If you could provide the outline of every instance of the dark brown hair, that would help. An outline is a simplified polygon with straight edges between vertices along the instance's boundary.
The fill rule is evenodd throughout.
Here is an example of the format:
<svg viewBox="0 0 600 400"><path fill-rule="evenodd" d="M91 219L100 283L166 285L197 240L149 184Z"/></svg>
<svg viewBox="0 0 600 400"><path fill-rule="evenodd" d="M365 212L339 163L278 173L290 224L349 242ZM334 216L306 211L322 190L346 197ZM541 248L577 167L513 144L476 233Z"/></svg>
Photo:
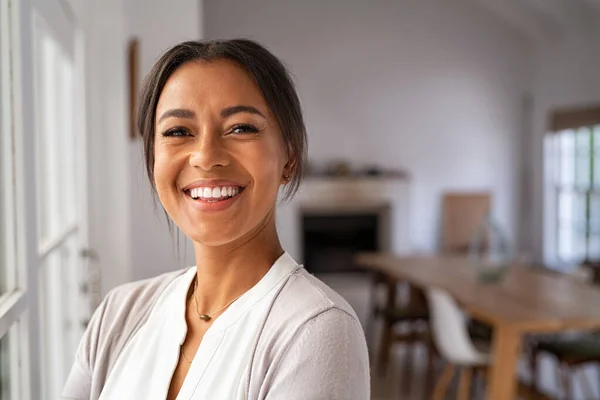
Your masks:
<svg viewBox="0 0 600 400"><path fill-rule="evenodd" d="M294 160L293 170L285 190L284 198L289 200L298 190L303 172L307 146L306 132L299 99L293 82L286 68L281 61L264 47L254 41L246 39L232 39L234 40L189 41L176 45L165 52L159 59L143 82L137 117L137 128L143 139L146 168L148 176L153 187L155 186L154 175L154 153L156 109L160 95L169 77L183 64L192 61L230 60L244 68L257 84L270 110L276 119L282 134L290 159Z"/></svg>

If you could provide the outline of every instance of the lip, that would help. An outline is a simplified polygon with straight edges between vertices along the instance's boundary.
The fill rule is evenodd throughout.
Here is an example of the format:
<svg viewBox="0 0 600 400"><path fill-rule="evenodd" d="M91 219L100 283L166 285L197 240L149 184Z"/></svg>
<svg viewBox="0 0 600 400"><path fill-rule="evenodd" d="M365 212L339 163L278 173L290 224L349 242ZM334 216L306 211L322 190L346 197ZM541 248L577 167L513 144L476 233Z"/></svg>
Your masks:
<svg viewBox="0 0 600 400"><path fill-rule="evenodd" d="M235 186L244 188L246 186L238 182L233 181L229 180L217 179L219 180L198 180L191 183L182 188L183 191L188 191L194 188L203 187L208 187L210 188L228 186Z"/></svg>

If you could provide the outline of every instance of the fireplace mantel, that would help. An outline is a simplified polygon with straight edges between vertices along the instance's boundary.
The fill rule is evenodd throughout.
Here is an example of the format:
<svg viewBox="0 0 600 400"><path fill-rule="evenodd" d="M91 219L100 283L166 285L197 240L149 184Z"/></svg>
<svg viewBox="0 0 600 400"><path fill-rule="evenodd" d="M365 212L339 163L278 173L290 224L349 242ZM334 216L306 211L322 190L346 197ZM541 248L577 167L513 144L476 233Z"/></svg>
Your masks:
<svg viewBox="0 0 600 400"><path fill-rule="evenodd" d="M277 212L277 225L280 238L284 247L298 262L302 262L300 230L300 220L302 213L372 213L377 210L386 209L389 214L389 227L390 231L389 250L397 254L404 254L410 251L409 226L409 180L404 178L383 177L338 178L316 177L309 177L303 181L299 191L290 202L280 202Z"/></svg>

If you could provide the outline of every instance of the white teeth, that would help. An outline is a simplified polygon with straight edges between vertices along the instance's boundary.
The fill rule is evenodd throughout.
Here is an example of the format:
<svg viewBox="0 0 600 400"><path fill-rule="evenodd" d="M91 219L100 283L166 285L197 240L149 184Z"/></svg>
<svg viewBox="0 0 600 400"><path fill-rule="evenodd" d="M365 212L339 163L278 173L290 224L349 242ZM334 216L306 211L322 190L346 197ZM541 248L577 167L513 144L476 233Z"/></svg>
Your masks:
<svg viewBox="0 0 600 400"><path fill-rule="evenodd" d="M208 200L209 199L219 199L225 197L229 197L236 196L240 191L240 187L233 187L202 187L194 188L190 189L189 195L195 199L199 198Z"/></svg>

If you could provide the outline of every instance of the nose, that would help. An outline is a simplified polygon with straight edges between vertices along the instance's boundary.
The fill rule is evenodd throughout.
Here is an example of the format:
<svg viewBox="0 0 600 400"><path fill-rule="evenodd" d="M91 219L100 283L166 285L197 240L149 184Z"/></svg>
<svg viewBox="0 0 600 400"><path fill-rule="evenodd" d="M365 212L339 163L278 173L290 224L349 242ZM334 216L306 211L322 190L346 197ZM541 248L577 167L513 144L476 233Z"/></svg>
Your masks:
<svg viewBox="0 0 600 400"><path fill-rule="evenodd" d="M224 167L229 165L230 159L225 143L219 132L214 129L208 128L204 128L199 134L193 149L189 157L189 162L192 167L200 168L205 171L209 171L216 167Z"/></svg>

